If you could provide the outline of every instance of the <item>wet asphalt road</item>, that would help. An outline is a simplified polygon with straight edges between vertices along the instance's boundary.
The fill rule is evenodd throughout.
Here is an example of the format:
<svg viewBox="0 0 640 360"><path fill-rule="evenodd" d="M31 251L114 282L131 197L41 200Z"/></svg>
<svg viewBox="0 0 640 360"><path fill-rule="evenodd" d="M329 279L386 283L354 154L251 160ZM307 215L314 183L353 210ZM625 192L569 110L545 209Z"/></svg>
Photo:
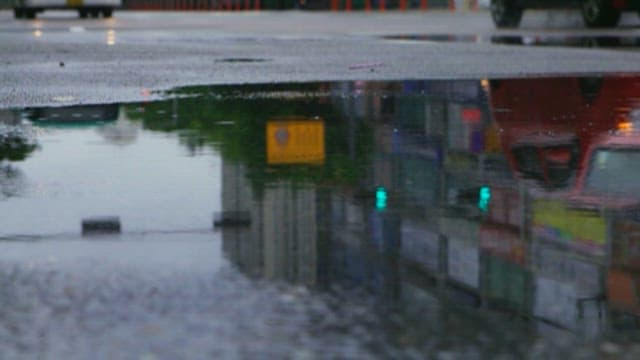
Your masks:
<svg viewBox="0 0 640 360"><path fill-rule="evenodd" d="M589 341L563 329L515 321L511 315L471 311L424 285L425 277L398 266L396 257L381 251L376 242L387 227L411 246L411 233L418 239L432 239L426 220L451 225L462 233L473 227L463 219L409 219L401 232L395 214L371 216L371 204L362 204L346 190L293 186L286 176L273 187L274 174L259 166L250 167L265 151L254 139L263 139L264 120L290 112L312 117L329 104L344 104L346 108L382 103L370 134L395 134L387 124L390 115L399 127L447 118L414 110L434 108L437 98L417 102L413 99L388 106L395 96L378 98L379 84L309 85L319 93L334 94L332 99L298 99L299 105L287 103L301 91L273 91L280 102L268 103L274 97L261 90L229 105L209 89L184 91L163 102L144 102L163 95L155 91L183 85L352 79L475 79L450 89L480 89L479 78L638 71L638 53L631 49L592 49L495 45L485 41L452 43L382 39L383 35L424 34L490 37L496 33L486 13L331 14L327 13L162 13L118 12L112 20L78 20L71 12L47 13L36 21L15 22L7 11L0 13L0 108L27 106L143 101L123 106L113 118L72 126L39 126L29 129L21 111L3 111L4 121L28 128L39 140L29 160L2 163L0 178L3 187L0 278L0 359L15 359L346 358L472 358L637 358L640 346L622 337ZM521 30L499 34L524 34L529 38L570 35L640 36L635 14L621 28L607 31L584 30L576 13L528 13ZM537 293L540 304L554 304L546 314L572 314L572 303L584 282L580 277L565 279L557 274L535 273L537 283L548 286ZM211 232L211 214L240 203L258 214L254 232L231 229ZM437 191L440 185L423 186L421 181L446 178L420 173L432 169L424 151L418 156L398 152L397 159L416 177L389 179L390 183ZM104 214L122 216L124 231L120 236L86 239L79 236L81 218ZM477 247L457 241L451 232L452 269L478 277ZM414 216L415 204L430 204L428 191L408 199L406 210ZM572 253L566 254L569 272L575 267L605 271L586 261L577 265ZM359 140L346 124L361 112L345 113L341 132ZM355 101L369 85L372 96L369 102ZM254 249L265 249L264 263L256 260ZM327 147L334 154L347 154L345 147ZM285 209L299 205L293 222ZM384 135L374 149L386 150ZM353 282L372 292L358 293ZM460 94L446 100L456 107ZM285 255L294 247L299 258ZM282 246L281 238L291 242L292 248ZM264 194L260 202L249 194ZM409 136L407 150L416 145ZM330 106L326 119L336 115ZM349 173L339 166L336 175ZM554 257L561 265L564 253Z"/></svg>
<svg viewBox="0 0 640 360"><path fill-rule="evenodd" d="M620 28L612 30L586 30L576 12L532 12L525 14L521 30L496 32L486 11L454 13L444 11L371 13L289 12L116 12L113 19L79 20L74 12L46 12L33 21L15 21L9 11L1 11L0 16L0 79L0 108L148 100L154 97L155 91L185 85L340 80L457 79L494 77L517 77L547 74L584 74L638 71L640 55L634 51L495 45L488 42L449 43L382 39L382 35L474 35L485 36L512 34L536 37L574 35L608 35L630 37L640 36L640 22L635 14L627 14Z"/></svg>

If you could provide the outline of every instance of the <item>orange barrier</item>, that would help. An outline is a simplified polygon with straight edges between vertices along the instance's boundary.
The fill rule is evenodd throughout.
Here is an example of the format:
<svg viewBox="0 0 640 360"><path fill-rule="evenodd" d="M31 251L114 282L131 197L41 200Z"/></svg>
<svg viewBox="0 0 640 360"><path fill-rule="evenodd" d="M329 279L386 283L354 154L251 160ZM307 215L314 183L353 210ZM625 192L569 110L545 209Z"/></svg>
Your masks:
<svg viewBox="0 0 640 360"><path fill-rule="evenodd" d="M198 10L202 11L221 10L239 11L244 10L261 10L261 0L125 0L123 8L127 9L140 10ZM430 9L428 0L411 1L405 0L399 0L388 3L387 0L365 0L359 5L363 11L370 12L376 8L377 11L385 11L389 8L396 8L401 11L405 11L409 9L418 9L424 11ZM354 11L354 4L353 0L328 0L328 5L331 11ZM445 8L451 11L457 11L456 0L449 0ZM478 11L478 0L470 0L468 6L469 10L474 11Z"/></svg>
<svg viewBox="0 0 640 360"><path fill-rule="evenodd" d="M124 3L124 9L141 10L181 10L192 11L197 10L201 11L210 10L261 10L261 4L260 0L129 0Z"/></svg>

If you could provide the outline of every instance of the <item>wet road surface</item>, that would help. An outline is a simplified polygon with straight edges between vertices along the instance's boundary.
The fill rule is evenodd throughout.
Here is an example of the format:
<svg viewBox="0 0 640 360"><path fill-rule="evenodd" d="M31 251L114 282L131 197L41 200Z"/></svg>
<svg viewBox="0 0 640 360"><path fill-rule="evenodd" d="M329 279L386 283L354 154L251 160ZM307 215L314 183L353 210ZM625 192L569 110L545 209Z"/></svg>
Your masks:
<svg viewBox="0 0 640 360"><path fill-rule="evenodd" d="M637 231L640 226L636 162L640 147L640 75L617 77L334 82L178 88L158 95L158 101L50 108L38 107L3 110L0 114L0 299L0 354L4 358L128 358L163 359L211 357L344 358L637 358L640 354ZM120 226L99 234L83 231L83 220L106 218Z"/></svg>
<svg viewBox="0 0 640 360"><path fill-rule="evenodd" d="M640 22L636 14L626 14L619 29L585 29L578 12L528 12L518 30L495 30L488 12L407 11L331 13L310 11L268 12L116 12L113 19L78 19L75 12L46 12L33 21L15 21L9 11L0 11L1 68L0 108L110 103L151 100L155 90L166 90L179 86L221 84L361 80L503 78L575 74L629 73L638 72L638 54L633 51L613 51L607 47L575 48L571 46L513 46L482 41L458 42L390 40L388 36L402 37L413 36L464 38L477 36L481 39L521 37L525 44L538 40L611 38L637 39ZM242 59L257 61L224 61Z"/></svg>

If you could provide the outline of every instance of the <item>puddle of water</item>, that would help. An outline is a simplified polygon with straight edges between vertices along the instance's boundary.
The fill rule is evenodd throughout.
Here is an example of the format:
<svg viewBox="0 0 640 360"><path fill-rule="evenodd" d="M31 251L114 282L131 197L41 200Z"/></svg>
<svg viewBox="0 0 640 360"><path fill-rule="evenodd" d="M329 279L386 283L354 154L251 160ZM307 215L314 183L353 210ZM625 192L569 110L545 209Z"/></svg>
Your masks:
<svg viewBox="0 0 640 360"><path fill-rule="evenodd" d="M402 35L384 36L385 39L397 41L415 41L438 42L486 43L513 45L569 47L596 48L604 48L635 49L640 46L640 38L631 36L587 36L565 35L494 35L490 36L433 34L434 35Z"/></svg>
<svg viewBox="0 0 640 360"><path fill-rule="evenodd" d="M0 214L0 279L14 292L6 312L63 345L66 339L52 333L64 322L54 315L58 305L82 321L63 330L67 336L111 324L104 336L78 335L80 345L106 355L109 341L124 340L120 354L148 354L180 341L192 352L240 355L371 357L477 356L556 357L579 353L589 356L640 352L638 273L637 231L640 227L640 201L636 165L640 152L640 76L443 81L357 82L191 87L170 91L166 100L132 104L29 109L0 112ZM120 233L81 238L81 221L98 216L118 217ZM19 311L32 291L36 293L36 309L44 312L39 323ZM64 347L48 347L34 340L26 345L27 352L65 355ZM20 352L21 334L8 336L4 347ZM131 305L111 316L111 311L128 301ZM52 287L43 289L46 277L54 278ZM245 349L246 339L256 340L254 348ZM138 342L124 341L134 332Z"/></svg>

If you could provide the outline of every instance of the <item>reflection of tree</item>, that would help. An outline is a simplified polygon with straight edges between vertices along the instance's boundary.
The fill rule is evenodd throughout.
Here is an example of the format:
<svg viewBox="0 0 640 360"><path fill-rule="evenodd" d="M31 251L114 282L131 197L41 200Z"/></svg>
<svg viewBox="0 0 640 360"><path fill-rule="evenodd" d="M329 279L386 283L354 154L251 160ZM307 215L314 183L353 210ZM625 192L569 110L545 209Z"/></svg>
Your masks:
<svg viewBox="0 0 640 360"><path fill-rule="evenodd" d="M20 195L24 190L26 186L26 179L23 173L17 168L9 164L0 164L0 200L3 200L12 197Z"/></svg>
<svg viewBox="0 0 640 360"><path fill-rule="evenodd" d="M170 132L178 130L192 130L202 137L196 141L182 141L192 152L199 146L211 146L222 153L225 160L245 163L249 169L247 175L253 182L264 183L281 179L346 184L356 182L366 169L368 149L371 145L371 129L360 121L355 132L349 133L347 120L326 100L326 95L317 96L318 84L274 84L269 85L234 86L230 87L196 87L181 89L175 94L178 98L169 100L125 107L128 118L135 120L142 120L146 129ZM295 165L271 167L267 165L266 156L265 125L268 120L286 117L316 117L325 119L325 148L327 152L324 166L306 165ZM355 156L349 156L349 141L356 144Z"/></svg>
<svg viewBox="0 0 640 360"><path fill-rule="evenodd" d="M4 123L0 123L0 162L5 160L14 161L20 161L25 159L30 153L36 149L37 145L35 139L29 131L20 125L8 125Z"/></svg>

